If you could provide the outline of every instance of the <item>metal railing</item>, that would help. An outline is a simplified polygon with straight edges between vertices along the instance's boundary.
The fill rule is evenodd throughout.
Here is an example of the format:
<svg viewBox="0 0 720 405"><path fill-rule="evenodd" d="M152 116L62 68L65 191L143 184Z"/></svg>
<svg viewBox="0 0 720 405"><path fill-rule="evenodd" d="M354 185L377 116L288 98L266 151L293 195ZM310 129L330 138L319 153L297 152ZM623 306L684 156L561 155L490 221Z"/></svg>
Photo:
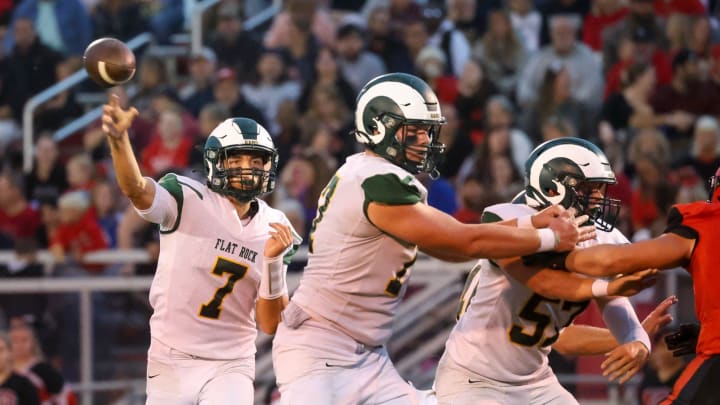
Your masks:
<svg viewBox="0 0 720 405"><path fill-rule="evenodd" d="M33 160L33 156L34 114L37 107L50 100L61 92L65 91L79 83L88 77L86 70L82 68L68 77L37 94L28 100L25 104L23 110L23 168L24 172L28 173L32 170ZM139 35L126 42L130 50L135 50L151 42L153 38L152 34L148 32Z"/></svg>

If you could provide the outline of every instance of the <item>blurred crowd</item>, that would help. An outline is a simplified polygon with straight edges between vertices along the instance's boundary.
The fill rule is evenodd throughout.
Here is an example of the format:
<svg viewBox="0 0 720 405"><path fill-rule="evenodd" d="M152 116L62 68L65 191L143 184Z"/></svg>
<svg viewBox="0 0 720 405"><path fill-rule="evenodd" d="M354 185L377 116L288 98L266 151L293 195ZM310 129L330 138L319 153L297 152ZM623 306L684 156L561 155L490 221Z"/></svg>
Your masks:
<svg viewBox="0 0 720 405"><path fill-rule="evenodd" d="M176 56L140 51L132 98L126 88L112 88L123 104L136 106L141 112L130 135L144 174L157 178L170 170L203 179L202 144L211 130L228 116L247 116L263 124L272 135L280 155L279 187L267 200L285 213L307 237L319 195L332 173L358 147L352 135L355 96L370 78L388 72L410 72L423 78L436 90L447 122L440 135L448 150L439 179L426 178L430 204L465 222L478 222L484 206L508 200L523 188L524 161L537 143L557 137L574 136L592 140L607 153L619 181L608 193L624 202L618 227L632 240L646 239L662 231L666 212L673 203L706 199L707 179L720 163L720 5L714 0L287 0L273 19L250 30L244 26L247 19L270 4L264 0L223 0L204 16L204 44L200 52ZM91 85L67 90L41 106L34 115L34 161L31 173L22 173L21 120L24 104L30 97L81 68L81 53L91 40L105 35L127 40L142 32L151 31L160 45L173 44L173 35L188 29L188 0L0 0L0 163L0 249L16 249L17 259L7 265L4 276L32 275L37 249L49 249L58 264L75 264L70 271L57 266L56 274L153 274L153 265L104 267L82 262L86 253L111 248L143 248L154 258L158 250L157 231L139 218L117 191L106 142L97 122L61 141L52 134L90 108L78 100L78 92L101 91Z"/></svg>

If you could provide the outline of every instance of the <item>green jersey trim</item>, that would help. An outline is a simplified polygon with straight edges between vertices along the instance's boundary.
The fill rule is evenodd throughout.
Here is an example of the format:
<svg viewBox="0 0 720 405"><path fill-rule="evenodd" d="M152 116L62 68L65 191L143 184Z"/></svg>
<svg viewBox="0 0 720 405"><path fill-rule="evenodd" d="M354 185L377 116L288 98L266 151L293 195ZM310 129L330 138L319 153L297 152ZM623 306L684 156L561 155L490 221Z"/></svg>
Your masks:
<svg viewBox="0 0 720 405"><path fill-rule="evenodd" d="M182 211L184 203L184 197L182 189L183 184L195 192L202 200L202 195L195 189L186 183L180 181L175 173L168 173L159 180L158 184L169 192L175 200L177 204L177 216L175 222L171 228L167 230L160 230L160 234L168 234L174 232L179 226L182 214Z"/></svg>
<svg viewBox="0 0 720 405"><path fill-rule="evenodd" d="M364 193L364 197L363 211L366 218L372 223L369 218L367 210L371 202L375 202L388 205L412 205L422 201L422 197L420 191L416 186L411 184L413 177L409 175L401 180L396 174L389 173L369 177L363 181L362 186Z"/></svg>

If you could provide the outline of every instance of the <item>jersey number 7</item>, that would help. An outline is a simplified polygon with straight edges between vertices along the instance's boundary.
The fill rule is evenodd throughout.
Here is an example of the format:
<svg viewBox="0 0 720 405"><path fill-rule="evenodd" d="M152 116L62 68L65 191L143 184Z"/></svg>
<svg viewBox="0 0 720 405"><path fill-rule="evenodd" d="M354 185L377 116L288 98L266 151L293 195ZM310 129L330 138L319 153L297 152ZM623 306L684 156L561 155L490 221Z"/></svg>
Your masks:
<svg viewBox="0 0 720 405"><path fill-rule="evenodd" d="M208 303L201 305L199 315L206 318L214 319L218 319L222 310L222 303L226 296L231 293L236 282L244 277L248 269L247 266L218 257L212 271L213 275L221 276L226 273L230 274L227 281L224 285L217 289L212 299Z"/></svg>

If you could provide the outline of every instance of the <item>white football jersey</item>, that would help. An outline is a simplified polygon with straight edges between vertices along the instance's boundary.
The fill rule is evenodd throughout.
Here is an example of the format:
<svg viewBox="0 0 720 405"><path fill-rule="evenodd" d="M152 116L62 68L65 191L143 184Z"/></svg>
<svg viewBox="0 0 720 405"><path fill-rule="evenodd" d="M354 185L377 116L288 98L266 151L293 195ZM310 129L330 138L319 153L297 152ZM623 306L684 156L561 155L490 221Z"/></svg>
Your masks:
<svg viewBox="0 0 720 405"><path fill-rule="evenodd" d="M168 346L185 353L207 359L233 359L250 356L255 353L256 327L254 311L264 257L264 248L271 229L269 222L276 222L291 225L283 213L270 207L263 200L256 200L257 213L244 226L230 201L199 182L183 176L168 174L156 184L156 196L152 207L138 213L146 219L160 224L160 253L157 268L150 291L150 302L154 311L150 320L151 336ZM293 246L284 257L288 263L297 246Z"/></svg>
<svg viewBox="0 0 720 405"><path fill-rule="evenodd" d="M349 157L322 192L310 237L310 255L299 286L291 300L314 316L324 319L356 340L370 346L384 345L391 334L393 317L404 293L417 252L417 247L396 239L377 228L368 219L366 209L370 202L396 205L426 203L427 190L414 176L383 158L360 153Z"/></svg>
<svg viewBox="0 0 720 405"><path fill-rule="evenodd" d="M462 298L459 319L446 343L446 354L456 364L471 374L510 384L524 384L542 379L551 373L547 357L562 328L571 324L574 318L588 306L589 301L577 302L546 298L536 293L506 273L491 260L481 259L470 273ZM492 222L520 217L538 212L527 205L506 203L488 207L483 214L483 222ZM616 228L609 232L597 231L597 239L581 243L580 248L598 243L619 244L629 242ZM465 313L461 313L468 300L469 304Z"/></svg>

